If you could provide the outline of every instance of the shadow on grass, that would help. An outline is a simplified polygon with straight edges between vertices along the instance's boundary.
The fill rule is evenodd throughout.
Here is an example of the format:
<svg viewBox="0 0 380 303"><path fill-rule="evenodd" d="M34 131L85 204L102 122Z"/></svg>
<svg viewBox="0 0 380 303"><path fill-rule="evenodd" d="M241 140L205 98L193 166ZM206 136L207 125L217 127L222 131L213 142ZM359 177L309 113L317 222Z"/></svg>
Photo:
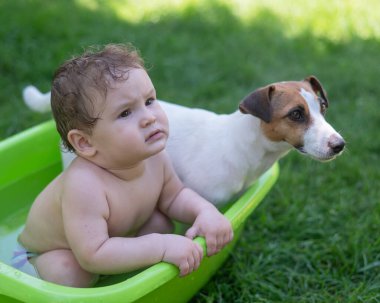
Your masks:
<svg viewBox="0 0 380 303"><path fill-rule="evenodd" d="M24 86L32 83L45 91L49 90L52 72L67 58L80 52L89 45L130 42L140 49L150 68L150 74L160 99L192 106L207 108L217 112L230 112L236 109L237 102L257 87L276 81L301 79L310 74L318 76L327 90L332 104L329 115L333 120L339 112L363 110L363 104L358 103L365 94L371 97L380 95L380 86L376 84L379 75L378 62L380 43L374 39L364 40L354 36L346 43L337 43L326 38L315 37L309 30L289 39L281 21L268 9L259 11L254 19L243 22L226 6L214 1L201 6L189 5L180 10L174 10L147 17L137 24L118 18L115 12L103 1L93 1L99 5L99 9L91 10L77 4L77 1L20 1L5 1L0 4L0 19L4 20L0 29L0 39L2 43L0 50L0 85L0 111L3 117L0 122L0 138L4 138L50 117L50 115L37 115L26 108L21 99L21 91ZM349 121L347 117L337 117L337 129L343 129Z"/></svg>
<svg viewBox="0 0 380 303"><path fill-rule="evenodd" d="M241 22L228 7L213 1L200 7L190 5L182 10L176 10L165 13L157 13L157 18L134 24L118 18L113 10L106 5L104 1L94 1L100 8L92 11L77 4L77 1L19 1L3 2L0 6L3 23L0 32L2 44L0 52L2 58L0 67L2 71L1 80L5 88L2 98L12 96L13 100L20 99L20 89L28 83L35 83L45 90L49 89L52 72L61 62L89 45L117 42L131 42L142 51L143 56L152 66L150 73L161 98L206 107L219 111L230 111L236 108L236 102L245 95L258 86L279 80L300 79L310 74L316 74L338 98L344 100L348 96L357 97L362 88L377 94L380 89L372 86L372 81L368 80L378 75L378 70L374 63L380 50L380 42L372 40L362 40L356 37L343 44L315 37L309 31L289 40L281 22L270 10L261 10L251 22Z"/></svg>

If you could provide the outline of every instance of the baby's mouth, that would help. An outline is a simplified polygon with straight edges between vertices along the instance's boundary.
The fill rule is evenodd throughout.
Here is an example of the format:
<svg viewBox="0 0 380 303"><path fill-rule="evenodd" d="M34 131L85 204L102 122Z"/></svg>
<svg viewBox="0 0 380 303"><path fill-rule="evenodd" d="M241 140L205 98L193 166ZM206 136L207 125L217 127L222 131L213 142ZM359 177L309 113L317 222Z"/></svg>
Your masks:
<svg viewBox="0 0 380 303"><path fill-rule="evenodd" d="M155 141L162 138L164 136L164 132L158 129L150 133L146 139L145 138L145 142L154 141Z"/></svg>

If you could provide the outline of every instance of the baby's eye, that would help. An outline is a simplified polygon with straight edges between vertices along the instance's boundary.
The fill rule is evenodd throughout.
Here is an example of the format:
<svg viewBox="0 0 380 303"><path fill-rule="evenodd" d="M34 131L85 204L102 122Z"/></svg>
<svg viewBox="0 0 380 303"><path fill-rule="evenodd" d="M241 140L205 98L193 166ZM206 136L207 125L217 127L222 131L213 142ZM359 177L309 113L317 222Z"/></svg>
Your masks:
<svg viewBox="0 0 380 303"><path fill-rule="evenodd" d="M155 100L154 98L148 98L150 99L146 100L145 105L148 106L152 104Z"/></svg>
<svg viewBox="0 0 380 303"><path fill-rule="evenodd" d="M122 111L120 115L119 116L120 118L124 118L128 117L131 113L131 110L127 109L127 110Z"/></svg>

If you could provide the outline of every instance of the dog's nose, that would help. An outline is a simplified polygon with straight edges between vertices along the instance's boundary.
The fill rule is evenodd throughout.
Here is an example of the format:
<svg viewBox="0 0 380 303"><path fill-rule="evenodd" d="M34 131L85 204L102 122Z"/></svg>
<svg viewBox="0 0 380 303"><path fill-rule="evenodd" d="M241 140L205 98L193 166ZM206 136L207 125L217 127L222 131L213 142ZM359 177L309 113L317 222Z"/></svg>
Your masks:
<svg viewBox="0 0 380 303"><path fill-rule="evenodd" d="M333 151L336 154L338 154L344 149L345 145L345 141L342 139L338 139L340 140L334 140L333 142L329 142L329 146Z"/></svg>

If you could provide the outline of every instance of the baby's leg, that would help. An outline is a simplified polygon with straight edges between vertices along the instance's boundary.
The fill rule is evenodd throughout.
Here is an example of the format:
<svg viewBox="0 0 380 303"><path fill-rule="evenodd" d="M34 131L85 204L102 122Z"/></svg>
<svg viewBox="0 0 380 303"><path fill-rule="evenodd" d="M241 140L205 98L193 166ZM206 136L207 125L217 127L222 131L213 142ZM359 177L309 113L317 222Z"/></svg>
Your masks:
<svg viewBox="0 0 380 303"><path fill-rule="evenodd" d="M53 250L42 254L36 257L31 258L30 261L35 267L41 279L58 284L73 287L89 287L94 285L98 279L98 275L90 273L81 268L74 256L71 250L65 249L60 249L58 250Z"/></svg>
<svg viewBox="0 0 380 303"><path fill-rule="evenodd" d="M152 215L149 219L141 228L138 232L136 236L140 236L152 233L162 233L160 234L172 233L174 229L174 225L172 221L164 214L158 210L156 209Z"/></svg>

